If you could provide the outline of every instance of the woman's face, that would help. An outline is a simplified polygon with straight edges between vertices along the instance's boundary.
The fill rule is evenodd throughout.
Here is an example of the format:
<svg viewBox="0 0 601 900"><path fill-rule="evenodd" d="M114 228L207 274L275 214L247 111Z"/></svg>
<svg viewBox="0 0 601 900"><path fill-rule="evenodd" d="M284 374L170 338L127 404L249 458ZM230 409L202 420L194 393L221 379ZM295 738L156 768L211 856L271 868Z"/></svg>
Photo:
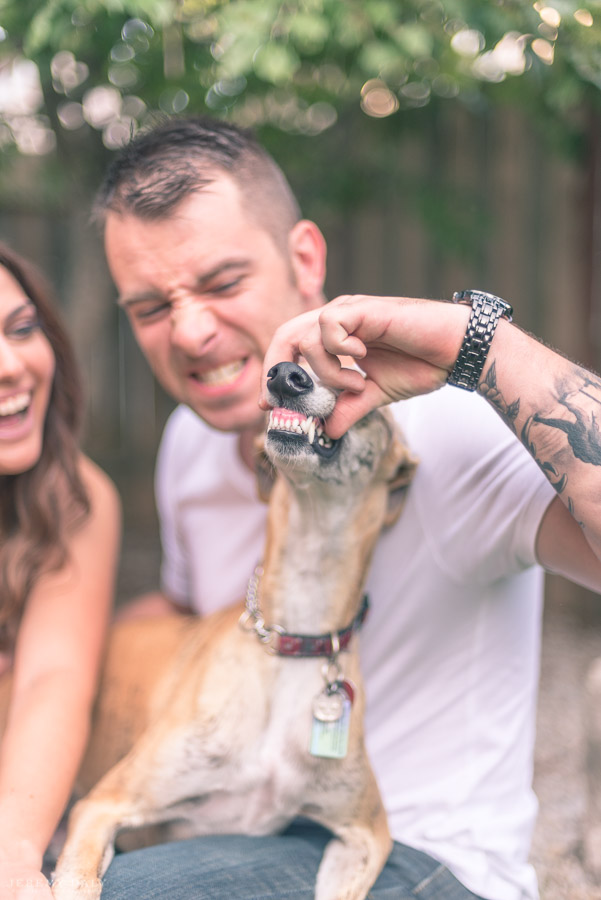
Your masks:
<svg viewBox="0 0 601 900"><path fill-rule="evenodd" d="M17 281L4 267L0 266L0 474L16 474L27 471L35 465L41 455L44 426L55 369L55 357L49 342L41 329L36 308Z"/></svg>

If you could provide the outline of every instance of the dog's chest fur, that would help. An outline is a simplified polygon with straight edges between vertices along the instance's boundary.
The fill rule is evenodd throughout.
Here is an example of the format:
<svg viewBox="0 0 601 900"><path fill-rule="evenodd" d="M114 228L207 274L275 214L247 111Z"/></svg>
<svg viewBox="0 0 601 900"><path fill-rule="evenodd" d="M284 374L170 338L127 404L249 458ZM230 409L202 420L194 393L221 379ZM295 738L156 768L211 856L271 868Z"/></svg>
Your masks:
<svg viewBox="0 0 601 900"><path fill-rule="evenodd" d="M210 671L202 689L195 721L174 731L161 750L161 763L175 778L169 778L171 798L157 794L157 803L171 806L174 820L180 813L197 821L199 832L266 834L279 830L297 816L318 812L325 793L348 791L349 771L354 767L357 749L352 741L345 760L335 762L307 755L311 736L313 699L323 688L322 659L284 660L269 656L251 635L231 634L227 647L228 688L214 682ZM346 675L355 676L356 654L343 654ZM266 671L275 688L267 699L261 683ZM362 705L362 697L358 696L354 703ZM173 796L174 782L177 786L177 796ZM216 673L221 669L215 665L211 671Z"/></svg>

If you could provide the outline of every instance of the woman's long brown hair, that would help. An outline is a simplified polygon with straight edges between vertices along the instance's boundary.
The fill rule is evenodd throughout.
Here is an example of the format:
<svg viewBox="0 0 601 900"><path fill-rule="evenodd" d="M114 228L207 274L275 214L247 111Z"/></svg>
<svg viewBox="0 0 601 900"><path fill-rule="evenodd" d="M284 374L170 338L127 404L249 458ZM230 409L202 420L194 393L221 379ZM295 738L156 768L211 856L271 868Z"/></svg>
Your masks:
<svg viewBox="0 0 601 900"><path fill-rule="evenodd" d="M15 279L36 308L41 328L52 348L55 358L55 371L44 428L43 444L40 458L30 470L15 475L0 475L0 649L10 648L14 643L18 626L27 599L40 573L60 567L67 558L66 537L70 529L89 514L89 501L78 469L79 435L82 417L82 393L77 364L71 344L55 310L48 287L37 270L6 246L0 243L0 263Z"/></svg>

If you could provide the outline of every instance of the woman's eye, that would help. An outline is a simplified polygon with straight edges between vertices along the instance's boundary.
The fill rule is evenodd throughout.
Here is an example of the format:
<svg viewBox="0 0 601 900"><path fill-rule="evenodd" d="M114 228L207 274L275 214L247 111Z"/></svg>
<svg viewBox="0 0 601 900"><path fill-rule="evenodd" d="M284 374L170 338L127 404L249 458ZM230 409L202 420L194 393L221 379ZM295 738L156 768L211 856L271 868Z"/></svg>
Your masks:
<svg viewBox="0 0 601 900"><path fill-rule="evenodd" d="M32 318L14 323L10 328L8 332L8 336L18 340L25 339L40 329L40 323L38 317L32 317Z"/></svg>

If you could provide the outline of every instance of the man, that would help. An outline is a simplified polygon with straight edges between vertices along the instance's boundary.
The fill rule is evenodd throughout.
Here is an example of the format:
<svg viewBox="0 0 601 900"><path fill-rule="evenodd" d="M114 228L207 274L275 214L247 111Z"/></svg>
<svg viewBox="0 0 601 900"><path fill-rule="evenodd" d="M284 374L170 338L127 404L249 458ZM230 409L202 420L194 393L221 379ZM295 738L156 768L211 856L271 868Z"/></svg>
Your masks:
<svg viewBox="0 0 601 900"><path fill-rule="evenodd" d="M181 403L167 425L157 464L157 497L163 541L162 593L141 601L140 612L187 606L202 615L241 598L262 550L265 512L255 495L252 444L265 422L258 401L265 365L302 353L324 379L343 391L327 428L337 438L352 420L380 403L403 399L393 409L420 464L400 520L380 538L367 585L373 607L362 632L361 651L367 694L366 739L396 842L390 860L370 895L376 898L527 900L537 897L536 877L526 861L537 804L531 789L542 587L539 563L596 589L601 585L601 529L596 512L601 479L597 409L601 391L598 379L561 358L507 322L508 308L496 297L465 296L470 305L398 298L340 298L324 308L325 243L316 225L303 219L282 173L249 135L221 121L175 119L135 139L115 160L99 197L109 266L138 341L160 383ZM162 846L117 857L107 872L103 897L310 898L325 839L320 829L298 824L282 837L219 836ZM365 375L339 365L338 353L357 359ZM484 394L488 400L444 383L448 380Z"/></svg>

